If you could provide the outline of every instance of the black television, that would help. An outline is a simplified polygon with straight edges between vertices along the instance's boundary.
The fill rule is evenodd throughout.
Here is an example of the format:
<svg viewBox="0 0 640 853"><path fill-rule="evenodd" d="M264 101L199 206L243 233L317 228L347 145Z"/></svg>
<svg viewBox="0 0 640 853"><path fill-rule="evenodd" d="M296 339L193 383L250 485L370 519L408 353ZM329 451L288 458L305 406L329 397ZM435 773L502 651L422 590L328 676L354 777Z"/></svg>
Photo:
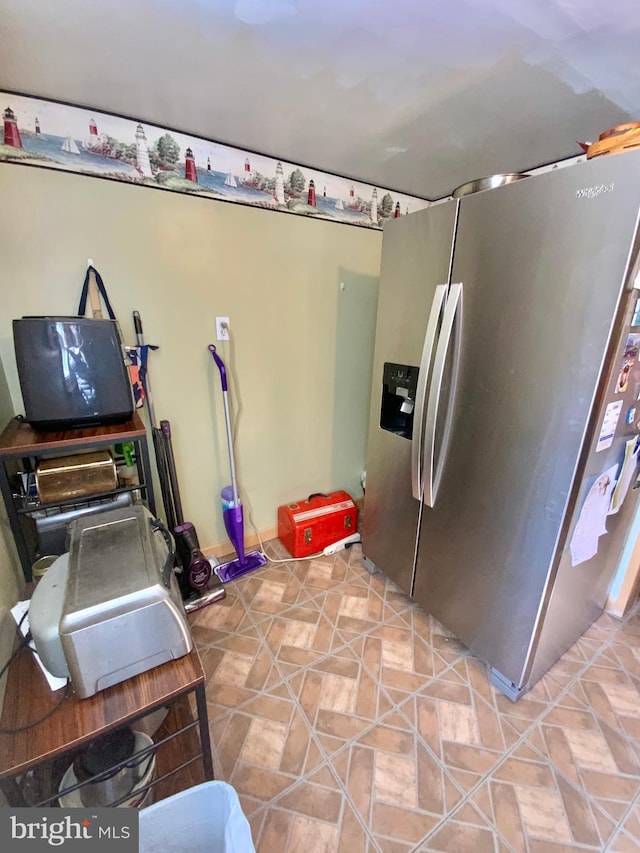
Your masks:
<svg viewBox="0 0 640 853"><path fill-rule="evenodd" d="M98 424L118 423L132 419L134 407L133 397L117 322L113 320L93 319L76 316L27 316L13 320L13 334L18 373L25 411L25 420L36 428L51 429Z"/></svg>

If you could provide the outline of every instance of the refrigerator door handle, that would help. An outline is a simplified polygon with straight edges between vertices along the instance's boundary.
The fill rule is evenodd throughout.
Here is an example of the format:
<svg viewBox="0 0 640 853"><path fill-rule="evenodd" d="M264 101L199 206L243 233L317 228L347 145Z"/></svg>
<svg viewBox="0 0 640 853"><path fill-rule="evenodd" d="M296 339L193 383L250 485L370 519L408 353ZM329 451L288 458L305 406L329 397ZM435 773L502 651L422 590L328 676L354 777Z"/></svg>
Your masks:
<svg viewBox="0 0 640 853"><path fill-rule="evenodd" d="M426 391L438 330L441 322L444 309L447 290L447 285L441 284L436 287L426 330L420 364L416 394L414 422L411 450L411 467L412 495L416 500L421 501L423 494L423 480L421 464L425 418L424 414Z"/></svg>
<svg viewBox="0 0 640 853"><path fill-rule="evenodd" d="M445 307L441 330L435 357L425 421L424 456L424 480L423 501L426 506L434 507L448 448L452 422L452 405L454 399L460 360L463 298L463 285L458 283L451 285ZM436 439L436 427L448 350L455 333L449 397L449 405L443 429L437 463L435 459Z"/></svg>

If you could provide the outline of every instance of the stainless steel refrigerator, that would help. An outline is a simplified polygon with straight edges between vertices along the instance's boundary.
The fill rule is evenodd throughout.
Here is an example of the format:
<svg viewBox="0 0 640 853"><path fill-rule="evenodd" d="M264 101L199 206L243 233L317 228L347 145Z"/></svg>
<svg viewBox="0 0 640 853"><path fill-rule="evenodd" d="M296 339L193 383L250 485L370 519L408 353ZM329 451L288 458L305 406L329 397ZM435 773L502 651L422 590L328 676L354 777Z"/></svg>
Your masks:
<svg viewBox="0 0 640 853"><path fill-rule="evenodd" d="M443 203L389 222L384 228L363 521L363 553L369 565L383 571L491 667L491 680L513 700L535 683L600 614L637 500L636 439L640 430L640 313L637 309L638 218L640 203L640 150L572 165Z"/></svg>

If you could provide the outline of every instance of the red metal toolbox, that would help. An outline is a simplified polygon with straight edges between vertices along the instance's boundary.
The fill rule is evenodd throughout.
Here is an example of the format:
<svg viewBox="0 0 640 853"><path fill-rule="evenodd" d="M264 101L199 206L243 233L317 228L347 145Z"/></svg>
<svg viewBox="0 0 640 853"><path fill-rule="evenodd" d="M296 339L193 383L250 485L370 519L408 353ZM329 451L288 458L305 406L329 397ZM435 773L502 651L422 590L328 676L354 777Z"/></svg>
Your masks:
<svg viewBox="0 0 640 853"><path fill-rule="evenodd" d="M278 537L293 557L302 558L321 551L326 547L357 532L358 510L351 496L345 490L338 490L327 494L321 493L311 495L306 499L280 506L278 510Z"/></svg>

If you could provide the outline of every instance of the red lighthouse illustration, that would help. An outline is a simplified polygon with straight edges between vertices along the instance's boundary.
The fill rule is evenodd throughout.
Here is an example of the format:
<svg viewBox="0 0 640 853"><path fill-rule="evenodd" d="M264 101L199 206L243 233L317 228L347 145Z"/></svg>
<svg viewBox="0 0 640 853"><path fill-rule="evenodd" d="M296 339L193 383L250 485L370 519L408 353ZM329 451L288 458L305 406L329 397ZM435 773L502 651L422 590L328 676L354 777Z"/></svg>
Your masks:
<svg viewBox="0 0 640 853"><path fill-rule="evenodd" d="M397 218L401 216L401 211L400 204L399 200L396 204L394 212L394 218Z"/></svg>
<svg viewBox="0 0 640 853"><path fill-rule="evenodd" d="M185 161L185 179L198 184L198 180L194 156L191 148L186 148Z"/></svg>
<svg viewBox="0 0 640 853"><path fill-rule="evenodd" d="M98 132L97 125L94 119L92 118L89 123L89 135L97 137L98 136Z"/></svg>
<svg viewBox="0 0 640 853"><path fill-rule="evenodd" d="M4 144L7 145L18 148L22 148L22 143L15 115L9 106L4 111L3 117L4 119Z"/></svg>
<svg viewBox="0 0 640 853"><path fill-rule="evenodd" d="M244 166L245 178L249 177L251 173L251 169L250 162L248 158L247 159L246 157Z"/></svg>
<svg viewBox="0 0 640 853"><path fill-rule="evenodd" d="M315 184L312 178L309 183L308 195L308 199L307 203L309 206L316 207L316 197Z"/></svg>

